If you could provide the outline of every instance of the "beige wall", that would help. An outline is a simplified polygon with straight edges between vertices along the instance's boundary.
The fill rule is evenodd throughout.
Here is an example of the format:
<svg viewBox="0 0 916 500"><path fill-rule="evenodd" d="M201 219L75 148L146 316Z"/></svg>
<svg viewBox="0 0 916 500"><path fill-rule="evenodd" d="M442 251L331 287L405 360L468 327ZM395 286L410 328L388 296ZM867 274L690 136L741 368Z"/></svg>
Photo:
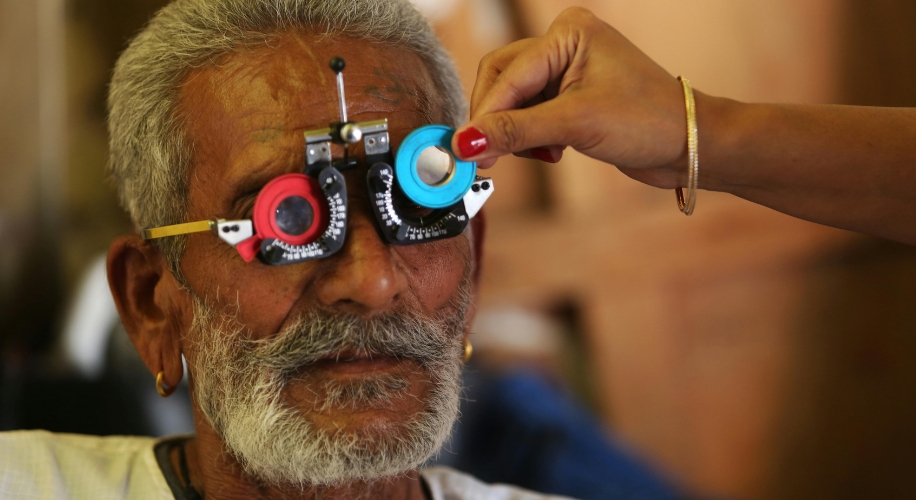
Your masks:
<svg viewBox="0 0 916 500"><path fill-rule="evenodd" d="M36 337L49 336L59 299L59 240L62 212L66 197L63 187L66 171L66 108L63 33L63 3L59 0L0 0L0 243L0 331L0 340L14 333Z"/></svg>
<svg viewBox="0 0 916 500"><path fill-rule="evenodd" d="M35 218L35 200L37 196L39 155L38 146L38 97L37 86L38 74L37 51L37 22L34 2L15 0L1 0L0 5L0 174L3 178L0 184L0 239L13 243L22 238L22 234ZM6 288L9 284L21 257L19 244L0 245L0 286Z"/></svg>

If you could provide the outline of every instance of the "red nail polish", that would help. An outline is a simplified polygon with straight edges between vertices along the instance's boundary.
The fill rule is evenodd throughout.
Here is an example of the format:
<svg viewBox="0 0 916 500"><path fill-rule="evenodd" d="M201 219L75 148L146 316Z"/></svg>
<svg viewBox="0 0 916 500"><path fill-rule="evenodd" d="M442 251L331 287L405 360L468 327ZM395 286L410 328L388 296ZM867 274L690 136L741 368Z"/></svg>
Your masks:
<svg viewBox="0 0 916 500"><path fill-rule="evenodd" d="M540 147L538 148L534 148L530 150L530 155L534 158L541 161L549 163L555 163L556 161L553 156L549 149Z"/></svg>
<svg viewBox="0 0 916 500"><path fill-rule="evenodd" d="M488 142L486 137L481 131L474 127L471 127L459 133L457 140L459 152L463 158L469 158L483 153L488 148Z"/></svg>

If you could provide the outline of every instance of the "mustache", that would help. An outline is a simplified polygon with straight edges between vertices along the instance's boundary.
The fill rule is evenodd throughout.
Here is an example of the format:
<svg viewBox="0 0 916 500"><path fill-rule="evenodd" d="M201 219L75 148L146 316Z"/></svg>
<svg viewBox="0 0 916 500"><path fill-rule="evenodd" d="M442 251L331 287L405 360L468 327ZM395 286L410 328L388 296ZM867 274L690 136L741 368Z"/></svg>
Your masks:
<svg viewBox="0 0 916 500"><path fill-rule="evenodd" d="M451 361L461 355L466 304L458 304L458 314L441 315L433 319L425 318L412 311L404 310L367 318L349 314L317 310L302 314L278 335L268 339L239 339L237 361L246 367L266 369L285 375L319 361L345 353L349 357L391 356L396 358L413 360L426 367L435 367Z"/></svg>

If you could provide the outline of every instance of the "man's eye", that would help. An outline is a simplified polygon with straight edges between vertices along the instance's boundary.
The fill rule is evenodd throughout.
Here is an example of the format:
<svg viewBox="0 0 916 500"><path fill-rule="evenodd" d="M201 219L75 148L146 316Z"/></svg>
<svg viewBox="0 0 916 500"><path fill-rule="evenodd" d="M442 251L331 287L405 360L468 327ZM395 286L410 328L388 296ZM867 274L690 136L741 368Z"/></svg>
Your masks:
<svg viewBox="0 0 916 500"><path fill-rule="evenodd" d="M429 208L418 205L411 200L399 190L394 190L392 198L393 204L400 216L410 219L416 219L418 220L430 216L434 211L434 209Z"/></svg>
<svg viewBox="0 0 916 500"><path fill-rule="evenodd" d="M257 196L253 195L254 196L249 196L244 199L237 205L238 207L236 213L239 219L249 219L253 218L253 209Z"/></svg>

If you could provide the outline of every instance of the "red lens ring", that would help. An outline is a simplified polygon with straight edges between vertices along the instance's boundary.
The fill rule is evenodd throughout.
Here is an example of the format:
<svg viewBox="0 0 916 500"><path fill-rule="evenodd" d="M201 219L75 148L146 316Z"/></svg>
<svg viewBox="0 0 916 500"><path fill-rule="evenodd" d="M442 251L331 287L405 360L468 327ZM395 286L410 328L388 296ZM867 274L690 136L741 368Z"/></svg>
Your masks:
<svg viewBox="0 0 916 500"><path fill-rule="evenodd" d="M253 220L259 238L264 239L272 238L280 240L292 245L304 245L316 241L326 230L330 216L326 201L316 179L303 174L287 174L275 178L262 188L255 202ZM277 226L275 214L280 202L291 196L299 196L307 200L312 206L314 210L314 219L311 227L304 233L300 235L290 235L284 232Z"/></svg>

